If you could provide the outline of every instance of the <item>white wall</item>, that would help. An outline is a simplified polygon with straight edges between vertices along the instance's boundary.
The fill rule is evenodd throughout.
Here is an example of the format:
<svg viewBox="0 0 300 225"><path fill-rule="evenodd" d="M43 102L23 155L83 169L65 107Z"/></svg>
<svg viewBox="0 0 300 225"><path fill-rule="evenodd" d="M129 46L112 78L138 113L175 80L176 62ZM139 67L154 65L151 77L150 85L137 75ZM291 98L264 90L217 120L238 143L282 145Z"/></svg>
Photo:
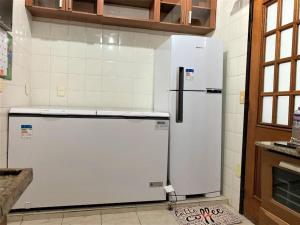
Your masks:
<svg viewBox="0 0 300 225"><path fill-rule="evenodd" d="M243 121L244 105L240 103L239 95L240 91L244 91L245 87L246 64L247 52L248 21L249 11L249 4L247 5L236 13L232 15L230 15L236 0L218 0L217 21L217 28L213 35L213 37L223 40L224 46L224 101L224 126L223 130L224 140L224 145L223 152L224 156L223 161L223 194L230 199L228 200L232 206L237 209L239 208L240 190L240 179L241 163L242 149Z"/></svg>
<svg viewBox="0 0 300 225"><path fill-rule="evenodd" d="M26 106L30 104L30 100L29 95L26 95L25 90L25 85L27 85L30 90L30 70L31 48L31 35L30 24L31 19L29 15L28 15L24 6L25 4L25 0L14 0L13 7L13 29L12 33L13 37L13 67L12 69L13 77L12 81L5 81L0 79L1 84L3 88L2 92L0 92L0 167L6 167L7 137L7 114L9 107L14 106Z"/></svg>
<svg viewBox="0 0 300 225"><path fill-rule="evenodd" d="M97 107L108 108L122 108L152 110L153 106L153 56L155 47L166 39L168 35L163 32L148 31L142 30L89 24L52 20L32 21L32 51L31 78L32 90L31 94L32 105L61 106ZM57 96L57 89L65 89L65 96Z"/></svg>

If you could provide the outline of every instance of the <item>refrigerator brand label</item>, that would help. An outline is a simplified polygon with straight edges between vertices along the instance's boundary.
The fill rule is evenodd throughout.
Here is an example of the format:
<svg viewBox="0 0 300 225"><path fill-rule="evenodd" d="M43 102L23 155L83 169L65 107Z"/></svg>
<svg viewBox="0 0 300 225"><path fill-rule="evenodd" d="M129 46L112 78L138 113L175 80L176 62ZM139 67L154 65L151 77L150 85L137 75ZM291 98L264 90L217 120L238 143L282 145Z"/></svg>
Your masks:
<svg viewBox="0 0 300 225"><path fill-rule="evenodd" d="M186 69L186 75L185 73L186 80L192 80L194 76L194 69Z"/></svg>
<svg viewBox="0 0 300 225"><path fill-rule="evenodd" d="M169 126L168 121L157 121L156 124L156 129L163 130L168 130Z"/></svg>
<svg viewBox="0 0 300 225"><path fill-rule="evenodd" d="M163 182L150 182L149 185L151 188L163 187Z"/></svg>
<svg viewBox="0 0 300 225"><path fill-rule="evenodd" d="M32 125L21 125L21 137L24 138L28 138L32 137Z"/></svg>

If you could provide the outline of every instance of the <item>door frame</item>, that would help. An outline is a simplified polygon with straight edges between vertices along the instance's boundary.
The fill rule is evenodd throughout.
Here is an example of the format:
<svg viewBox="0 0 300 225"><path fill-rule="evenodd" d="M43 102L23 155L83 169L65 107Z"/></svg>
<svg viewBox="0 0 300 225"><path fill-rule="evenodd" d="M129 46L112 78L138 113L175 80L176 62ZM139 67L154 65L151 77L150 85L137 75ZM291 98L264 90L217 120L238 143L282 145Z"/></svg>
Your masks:
<svg viewBox="0 0 300 225"><path fill-rule="evenodd" d="M255 141L289 140L291 136L291 131L290 127L271 126L259 122L261 114L260 101L260 95L262 68L262 58L263 53L262 49L265 32L265 6L277 0L250 0L249 11L248 37L247 56L246 80L245 91L244 122L243 134L242 157L240 203L240 213L243 214L254 223L258 223L258 214L261 203L261 190L260 186L261 180L261 173L260 169L261 163L261 149L255 147ZM282 28L284 26L279 24L280 17L279 17L277 26ZM278 10L278 17L281 12L281 4ZM298 10L298 4L294 11ZM277 38L277 42L277 46L279 43ZM292 41L295 41L294 36ZM293 22L294 24L295 22L294 17Z"/></svg>
<svg viewBox="0 0 300 225"><path fill-rule="evenodd" d="M248 30L247 51L246 75L245 88L244 112L243 131L242 153L241 166L241 174L240 193L239 213L244 215L244 204L245 190L246 168L246 156L247 144L248 122L249 103L250 85L250 75L251 63L251 59L252 39L252 32L253 22L254 4L254 0L250 0L249 3L249 15Z"/></svg>

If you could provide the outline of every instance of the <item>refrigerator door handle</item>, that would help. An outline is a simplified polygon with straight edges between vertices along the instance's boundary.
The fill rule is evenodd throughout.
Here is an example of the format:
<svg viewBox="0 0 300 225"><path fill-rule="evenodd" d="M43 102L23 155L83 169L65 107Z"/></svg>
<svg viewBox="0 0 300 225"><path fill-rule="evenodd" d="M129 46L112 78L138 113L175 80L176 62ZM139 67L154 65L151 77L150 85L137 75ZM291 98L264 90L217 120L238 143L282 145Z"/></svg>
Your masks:
<svg viewBox="0 0 300 225"><path fill-rule="evenodd" d="M207 88L206 89L206 93L209 94L221 94L222 93L222 89Z"/></svg>
<svg viewBox="0 0 300 225"><path fill-rule="evenodd" d="M177 95L176 112L176 123L182 123L183 121L183 99L184 81L184 67L179 67L178 87Z"/></svg>

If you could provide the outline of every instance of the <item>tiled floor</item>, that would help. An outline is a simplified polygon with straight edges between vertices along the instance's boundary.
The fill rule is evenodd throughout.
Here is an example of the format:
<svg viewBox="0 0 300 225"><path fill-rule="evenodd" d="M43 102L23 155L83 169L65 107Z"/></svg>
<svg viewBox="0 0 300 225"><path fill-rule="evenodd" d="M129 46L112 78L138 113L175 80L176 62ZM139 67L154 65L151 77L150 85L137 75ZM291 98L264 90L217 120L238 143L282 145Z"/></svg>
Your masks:
<svg viewBox="0 0 300 225"><path fill-rule="evenodd" d="M33 220L26 220L30 218L23 217L24 219L18 222L9 222L8 225L178 225L178 224L172 214L167 210L153 210L149 211L142 211L122 213L108 214L100 214L91 215L87 215L67 217L69 215L62 215L61 218L52 218ZM243 219L243 223L240 225L251 225L253 224L244 218Z"/></svg>

